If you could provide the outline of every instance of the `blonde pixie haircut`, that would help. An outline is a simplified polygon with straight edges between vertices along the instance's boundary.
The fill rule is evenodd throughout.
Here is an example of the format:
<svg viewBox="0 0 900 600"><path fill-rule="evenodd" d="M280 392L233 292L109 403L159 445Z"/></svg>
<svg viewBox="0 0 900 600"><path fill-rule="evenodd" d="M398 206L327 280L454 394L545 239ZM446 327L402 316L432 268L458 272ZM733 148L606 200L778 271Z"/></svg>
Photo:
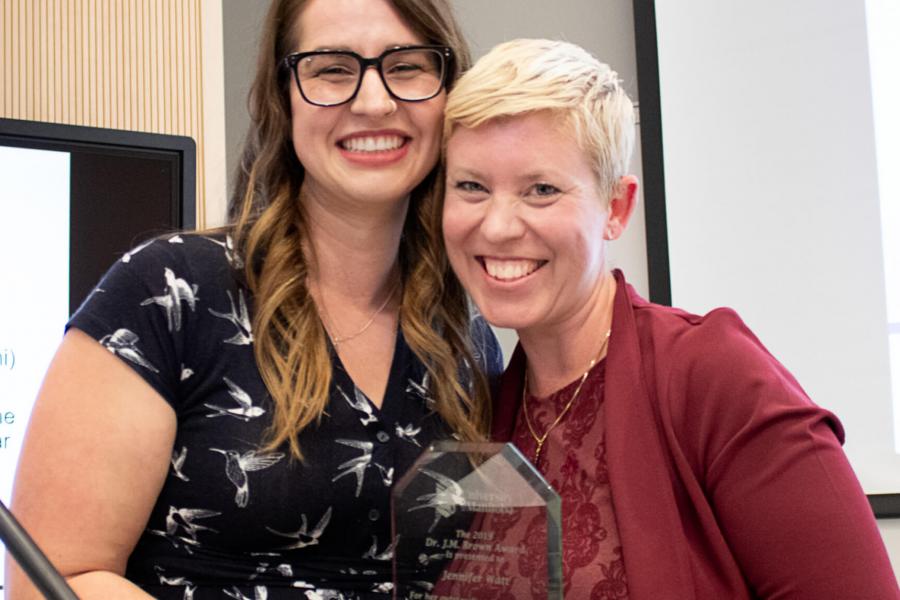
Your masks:
<svg viewBox="0 0 900 600"><path fill-rule="evenodd" d="M445 144L457 126L473 128L490 121L545 110L558 114L569 127L581 149L588 154L595 167L600 188L608 197L619 178L627 173L634 143L635 118L633 104L622 88L616 72L579 46L567 42L542 39L517 39L497 45L458 80L448 99L445 110L444 137Z"/></svg>

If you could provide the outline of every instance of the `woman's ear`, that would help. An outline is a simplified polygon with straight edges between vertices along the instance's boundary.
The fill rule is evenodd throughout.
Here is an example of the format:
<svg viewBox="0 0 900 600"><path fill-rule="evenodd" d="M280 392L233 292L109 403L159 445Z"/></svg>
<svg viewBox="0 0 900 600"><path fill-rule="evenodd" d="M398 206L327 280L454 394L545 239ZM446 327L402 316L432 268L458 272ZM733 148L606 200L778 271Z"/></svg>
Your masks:
<svg viewBox="0 0 900 600"><path fill-rule="evenodd" d="M614 240L619 238L626 228L636 206L639 183L637 177L633 175L626 175L621 177L615 186L611 197L609 201L607 226L603 236L605 240Z"/></svg>

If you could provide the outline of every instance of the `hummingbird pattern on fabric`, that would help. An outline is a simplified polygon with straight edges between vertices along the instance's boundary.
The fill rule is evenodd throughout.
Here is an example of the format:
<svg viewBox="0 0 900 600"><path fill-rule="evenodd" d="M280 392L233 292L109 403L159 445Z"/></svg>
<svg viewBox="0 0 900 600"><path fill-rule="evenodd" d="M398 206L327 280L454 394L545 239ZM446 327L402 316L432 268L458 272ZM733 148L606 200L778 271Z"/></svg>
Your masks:
<svg viewBox="0 0 900 600"><path fill-rule="evenodd" d="M141 302L141 306L146 306L154 304L161 306L164 310L167 318L168 327L170 332L181 330L182 318L182 302L186 302L192 312L196 309L198 286L194 284L190 284L182 278L177 277L172 269L165 267L164 272L165 286L162 295L147 298Z"/></svg>
<svg viewBox="0 0 900 600"><path fill-rule="evenodd" d="M435 402L429 391L429 373L425 371L420 382L415 381L412 377L407 380L406 393L415 395L423 401L428 410L434 410Z"/></svg>
<svg viewBox="0 0 900 600"><path fill-rule="evenodd" d="M213 316L224 319L232 323L237 330L234 335L224 340L223 343L235 345L249 345L253 342L252 327L242 289L238 289L238 307L236 307L230 290L226 291L230 306L230 312L226 313L217 311L211 308L207 308Z"/></svg>
<svg viewBox="0 0 900 600"><path fill-rule="evenodd" d="M147 533L155 536L159 536L170 542L174 549L179 550L183 550L189 555L193 555L194 551L193 548L201 546L197 540L180 536L174 533L171 534L164 530L148 528Z"/></svg>
<svg viewBox="0 0 900 600"><path fill-rule="evenodd" d="M294 542L281 548L281 550L294 550L317 544L319 543L319 539L324 532L330 521L333 509L329 507L312 531L308 531L307 517L305 513L301 515L301 526L297 531L291 532L281 532L269 527L265 528L277 535L295 540Z"/></svg>
<svg viewBox="0 0 900 600"><path fill-rule="evenodd" d="M184 587L184 590L182 600L193 600L197 587L193 582L182 576L172 577L164 576L165 570L161 565L154 565L154 571L156 572L160 585Z"/></svg>
<svg viewBox="0 0 900 600"><path fill-rule="evenodd" d="M161 565L155 565L154 570L157 574L160 583L164 585L181 586L190 586L194 584L184 577L169 577L165 575L164 576L165 570Z"/></svg>
<svg viewBox="0 0 900 600"><path fill-rule="evenodd" d="M361 454L342 463L338 467L341 471L331 479L333 483L344 477L352 474L356 476L356 488L355 495L358 499L362 490L366 469L371 465L372 459L372 453L374 445L372 442L355 440L341 439L334 440L340 444L361 450Z"/></svg>
<svg viewBox="0 0 900 600"><path fill-rule="evenodd" d="M235 250L232 238L230 235L226 235L224 241L220 241L208 236L203 236L203 239L207 240L223 248L226 260L231 267L235 269L241 269L245 266L240 256Z"/></svg>
<svg viewBox="0 0 900 600"><path fill-rule="evenodd" d="M235 450L226 450L210 447L209 451L220 453L226 457L225 472L227 478L237 489L235 497L235 504L241 508L245 508L249 501L249 481L248 472L257 471L271 467L284 457L284 453L259 454L255 451L251 450L242 454Z"/></svg>
<svg viewBox="0 0 900 600"><path fill-rule="evenodd" d="M120 328L113 333L102 337L98 342L108 349L111 353L120 357L132 363L145 368L155 373L160 372L157 368L145 358L142 352L137 346L140 339L138 335L128 329Z"/></svg>
<svg viewBox="0 0 900 600"><path fill-rule="evenodd" d="M179 479L186 482L191 481L183 472L184 465L187 457L188 449L186 446L182 446L181 450L177 452L174 449L171 461L172 471L173 475Z"/></svg>
<svg viewBox="0 0 900 600"><path fill-rule="evenodd" d="M216 532L215 529L195 523L194 521L198 519L203 519L217 516L221 514L220 512L203 509L196 509L178 508L170 506L168 514L166 518L166 532L171 535L175 534L179 527L194 540L197 541L197 534L201 531L207 531Z"/></svg>
<svg viewBox="0 0 900 600"><path fill-rule="evenodd" d="M264 586L254 586L254 595L252 598L243 594L237 586L233 586L230 590L223 590L223 592L227 597L239 600L268 600L268 589Z"/></svg>
<svg viewBox="0 0 900 600"><path fill-rule="evenodd" d="M86 332L147 382L173 408L178 424L169 457L168 472L143 532L129 558L126 576L161 600L187 600L207 598L362 600L391 598L391 559L397 548L390 535L390 488L428 444L450 433L434 409L428 372L398 331L393 366L382 406L376 406L354 383L336 356L332 357L333 377L322 420L301 431L298 440L307 460L289 460L287 446L267 449L267 435L276 409L254 360L252 323L254 298L243 282L239 256L231 240L220 234L183 234L140 245L118 260L68 324ZM438 499L420 498L417 503L434 510Z"/></svg>
<svg viewBox="0 0 900 600"><path fill-rule="evenodd" d="M282 577L293 577L293 569L291 565L287 563L283 563L273 566L266 562L263 562L258 565L253 575L250 576L249 580L255 579L262 575L271 574L276 575L276 574Z"/></svg>
<svg viewBox="0 0 900 600"><path fill-rule="evenodd" d="M396 544L398 540L395 540L389 544L383 551L378 552L378 541L377 536L372 535L372 544L365 554L362 555L362 558L370 558L379 561L388 561L392 560Z"/></svg>
<svg viewBox="0 0 900 600"><path fill-rule="evenodd" d="M412 424L408 424L405 426L401 426L398 422L395 426L395 433L398 438L408 441L418 447L422 446L415 437L421 432L422 428L420 427L416 427Z"/></svg>
<svg viewBox="0 0 900 600"><path fill-rule="evenodd" d="M351 597L348 597L336 590L316 588L309 586L314 588L312 589L308 589L303 593L308 600L351 600Z"/></svg>
<svg viewBox="0 0 900 600"><path fill-rule="evenodd" d="M170 541L175 548L184 548L188 553L192 553L191 547L200 545L197 538L199 531L206 531L217 533L216 529L195 523L194 520L214 517L222 514L217 511L202 509L177 508L171 505L165 520L165 531L152 529L147 530L152 534L161 536ZM180 535L178 529L182 530Z"/></svg>
<svg viewBox="0 0 900 600"><path fill-rule="evenodd" d="M225 407L219 406L209 403L203 405L215 412L205 415L209 418L227 416L239 419L245 421L262 416L266 411L259 406L254 406L253 401L249 394L227 377L222 377L229 389L229 394L237 403L238 407Z"/></svg>
<svg viewBox="0 0 900 600"><path fill-rule="evenodd" d="M369 398L355 385L353 389L353 399L339 386L337 388L341 395L351 407L363 415L360 419L361 424L365 426L378 420L373 411L374 407Z"/></svg>

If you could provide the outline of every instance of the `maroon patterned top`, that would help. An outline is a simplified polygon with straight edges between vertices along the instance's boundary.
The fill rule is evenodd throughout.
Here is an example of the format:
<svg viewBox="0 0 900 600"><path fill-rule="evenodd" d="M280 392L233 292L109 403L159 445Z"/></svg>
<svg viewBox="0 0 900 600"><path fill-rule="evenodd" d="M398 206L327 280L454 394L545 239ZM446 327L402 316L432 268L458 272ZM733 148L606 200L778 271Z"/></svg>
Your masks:
<svg viewBox="0 0 900 600"><path fill-rule="evenodd" d="M621 546L610 489L605 448L604 392L605 360L598 363L589 373L576 400L562 420L550 433L543 446L537 467L562 498L563 563L564 591L567 598L598 600L627 598L628 594ZM536 433L542 436L571 399L578 385L577 380L545 398L538 398L529 394L527 400L528 414ZM524 408L520 407L511 441L533 462L537 444L529 431L523 412Z"/></svg>

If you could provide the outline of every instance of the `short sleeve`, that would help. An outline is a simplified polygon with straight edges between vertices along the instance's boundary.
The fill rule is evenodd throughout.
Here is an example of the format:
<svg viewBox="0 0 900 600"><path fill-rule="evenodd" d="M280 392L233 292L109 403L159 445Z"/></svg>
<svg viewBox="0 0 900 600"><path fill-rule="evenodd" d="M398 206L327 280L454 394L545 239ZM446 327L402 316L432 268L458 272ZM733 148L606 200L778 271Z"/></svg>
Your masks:
<svg viewBox="0 0 900 600"><path fill-rule="evenodd" d="M176 407L180 360L185 332L188 328L187 315L195 310L200 290L192 281L185 262L172 248L181 238L174 236L167 240L156 239L127 253L112 266L67 323L66 329L75 328L85 332L136 372L169 403Z"/></svg>

